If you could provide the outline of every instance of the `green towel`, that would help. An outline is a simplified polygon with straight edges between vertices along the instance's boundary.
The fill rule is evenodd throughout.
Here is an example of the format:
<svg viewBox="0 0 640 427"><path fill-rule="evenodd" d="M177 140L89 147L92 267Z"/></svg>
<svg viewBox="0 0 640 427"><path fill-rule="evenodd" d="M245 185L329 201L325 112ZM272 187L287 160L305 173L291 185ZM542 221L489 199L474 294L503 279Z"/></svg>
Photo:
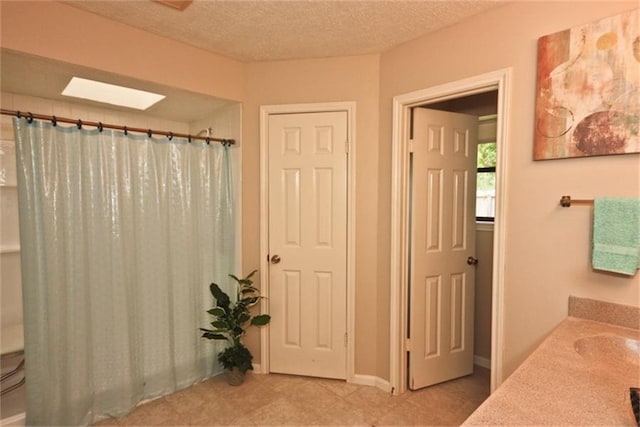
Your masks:
<svg viewBox="0 0 640 427"><path fill-rule="evenodd" d="M633 276L640 267L640 199L626 198L595 198L594 204L593 246L592 251L592 265L594 269L614 272Z"/></svg>

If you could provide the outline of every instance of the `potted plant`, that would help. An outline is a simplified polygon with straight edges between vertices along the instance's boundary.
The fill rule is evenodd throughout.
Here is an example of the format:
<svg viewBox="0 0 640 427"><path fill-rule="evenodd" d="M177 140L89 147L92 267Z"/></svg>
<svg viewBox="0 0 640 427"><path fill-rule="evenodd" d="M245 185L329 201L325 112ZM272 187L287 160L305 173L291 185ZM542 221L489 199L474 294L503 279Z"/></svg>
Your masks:
<svg viewBox="0 0 640 427"><path fill-rule="evenodd" d="M231 274L229 276L237 282L236 299L233 303L228 295L215 283L211 283L210 291L216 301L216 306L207 312L215 318L211 325L212 329L200 328L203 333L202 337L207 339L228 341L231 345L218 354L218 360L227 371L228 382L232 385L239 385L243 382L246 372L253 369L251 352L242 344L242 338L245 334L248 327L252 325L260 326L268 324L270 320L270 316L266 314L252 316L249 308L265 297L259 296L259 290L253 286L251 278L258 270L254 270L242 280Z"/></svg>

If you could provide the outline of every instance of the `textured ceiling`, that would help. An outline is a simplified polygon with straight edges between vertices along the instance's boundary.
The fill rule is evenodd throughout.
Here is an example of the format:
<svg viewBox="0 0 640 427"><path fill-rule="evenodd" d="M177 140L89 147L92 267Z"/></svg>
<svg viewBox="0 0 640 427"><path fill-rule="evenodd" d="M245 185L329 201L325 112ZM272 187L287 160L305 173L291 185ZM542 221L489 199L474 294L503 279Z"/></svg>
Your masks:
<svg viewBox="0 0 640 427"><path fill-rule="evenodd" d="M259 61L352 55L382 52L396 45L452 24L487 9L505 3L502 1L472 0L412 0L363 0L359 1L327 0L252 1L248 0L196 0L182 12L150 0L118 0L114 1L85 0L64 2L81 9L176 40L243 61ZM158 117L187 122L209 116L228 101L141 81L96 70L7 51L0 49L0 86L3 91L51 99L69 100L59 94L73 75L165 94L167 98L147 111ZM80 104L100 105L89 101L76 100ZM107 106L112 109L126 111L127 109Z"/></svg>
<svg viewBox="0 0 640 427"><path fill-rule="evenodd" d="M196 0L182 12L150 0L116 1L65 1L75 7L154 33L242 61L262 61L356 55L382 52L394 46L463 20L470 16L501 4L503 0L361 0L357 1L335 0L261 0Z"/></svg>

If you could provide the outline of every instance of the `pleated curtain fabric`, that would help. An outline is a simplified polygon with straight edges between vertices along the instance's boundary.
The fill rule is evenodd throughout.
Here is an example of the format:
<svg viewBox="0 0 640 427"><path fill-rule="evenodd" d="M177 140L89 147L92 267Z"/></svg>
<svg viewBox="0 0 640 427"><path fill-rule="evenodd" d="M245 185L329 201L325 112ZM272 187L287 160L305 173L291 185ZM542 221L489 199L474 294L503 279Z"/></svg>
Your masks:
<svg viewBox="0 0 640 427"><path fill-rule="evenodd" d="M228 273L234 272L235 217L230 168L230 149L217 144L189 143L185 140L157 139L115 131L56 127L49 123L15 118L14 122L17 159L25 333L27 425L86 425L107 416L123 416L139 402L180 389L222 370L215 357L222 344L202 339L198 330L211 322L206 310L214 303L207 287L212 281L231 291Z"/></svg>

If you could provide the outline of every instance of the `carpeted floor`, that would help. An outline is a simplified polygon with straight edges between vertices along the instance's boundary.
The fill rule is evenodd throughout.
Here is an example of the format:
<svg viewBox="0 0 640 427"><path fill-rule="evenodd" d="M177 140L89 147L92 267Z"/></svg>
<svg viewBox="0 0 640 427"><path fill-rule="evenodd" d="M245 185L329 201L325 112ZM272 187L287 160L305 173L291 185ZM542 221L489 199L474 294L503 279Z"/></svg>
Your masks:
<svg viewBox="0 0 640 427"><path fill-rule="evenodd" d="M190 425L213 426L265 426L278 425L301 426L315 425L338 426L460 425L489 395L490 383L490 371L476 366L473 375L394 397L374 387L355 385L342 381L274 374L264 375L249 373L244 384L237 387L227 385L223 376L215 377L168 396L160 398L140 406L124 418L104 420L95 425L104 426L169 426Z"/></svg>

